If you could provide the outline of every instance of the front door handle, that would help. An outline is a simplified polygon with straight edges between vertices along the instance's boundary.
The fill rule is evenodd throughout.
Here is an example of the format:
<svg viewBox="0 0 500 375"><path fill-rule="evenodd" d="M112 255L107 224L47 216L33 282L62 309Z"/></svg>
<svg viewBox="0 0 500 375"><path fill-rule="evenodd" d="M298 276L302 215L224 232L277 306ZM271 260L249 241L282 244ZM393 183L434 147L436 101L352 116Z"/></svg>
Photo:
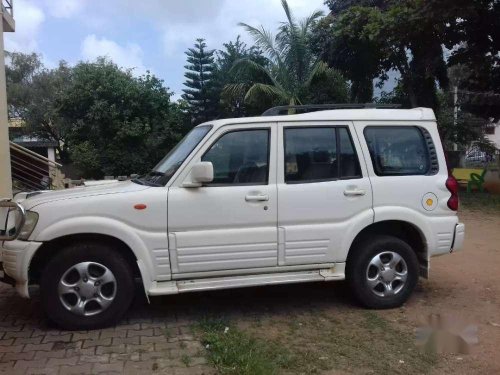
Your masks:
<svg viewBox="0 0 500 375"><path fill-rule="evenodd" d="M257 195L246 195L245 200L248 202L256 202L269 201L269 195L259 194L255 194Z"/></svg>
<svg viewBox="0 0 500 375"><path fill-rule="evenodd" d="M360 196L364 196L366 193L366 191L361 189L349 189L344 191L344 195L347 197Z"/></svg>

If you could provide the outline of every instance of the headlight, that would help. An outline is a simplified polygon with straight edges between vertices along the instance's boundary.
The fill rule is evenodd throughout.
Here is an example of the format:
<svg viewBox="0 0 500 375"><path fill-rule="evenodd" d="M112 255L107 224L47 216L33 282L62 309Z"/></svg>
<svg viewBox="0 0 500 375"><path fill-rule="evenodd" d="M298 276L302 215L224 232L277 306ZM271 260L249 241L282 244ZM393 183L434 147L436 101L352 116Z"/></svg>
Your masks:
<svg viewBox="0 0 500 375"><path fill-rule="evenodd" d="M28 240L28 239L33 231L38 221L39 216L38 213L31 211L27 211L26 214L26 219L18 237L19 240L24 240L24 241Z"/></svg>

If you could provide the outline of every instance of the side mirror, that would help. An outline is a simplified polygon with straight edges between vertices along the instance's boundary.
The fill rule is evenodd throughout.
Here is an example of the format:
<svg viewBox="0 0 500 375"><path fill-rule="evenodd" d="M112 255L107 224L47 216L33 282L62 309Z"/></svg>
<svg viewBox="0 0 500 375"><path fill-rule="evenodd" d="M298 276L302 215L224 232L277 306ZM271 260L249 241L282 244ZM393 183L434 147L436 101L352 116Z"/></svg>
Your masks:
<svg viewBox="0 0 500 375"><path fill-rule="evenodd" d="M198 162L192 167L190 175L191 177L191 182L182 184L185 187L201 187L203 183L208 183L213 181L214 175L213 166L211 162Z"/></svg>

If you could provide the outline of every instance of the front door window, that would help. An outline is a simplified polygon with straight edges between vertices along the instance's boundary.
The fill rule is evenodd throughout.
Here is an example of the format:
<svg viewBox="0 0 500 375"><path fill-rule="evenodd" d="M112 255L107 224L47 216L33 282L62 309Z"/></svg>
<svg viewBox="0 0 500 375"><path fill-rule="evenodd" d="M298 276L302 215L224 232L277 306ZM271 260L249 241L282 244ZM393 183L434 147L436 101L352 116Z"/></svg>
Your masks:
<svg viewBox="0 0 500 375"><path fill-rule="evenodd" d="M240 130L227 133L220 137L204 155L202 161L212 162L214 169L214 180L210 185L220 186L239 185L267 185L269 172L269 130L263 129L255 130Z"/></svg>

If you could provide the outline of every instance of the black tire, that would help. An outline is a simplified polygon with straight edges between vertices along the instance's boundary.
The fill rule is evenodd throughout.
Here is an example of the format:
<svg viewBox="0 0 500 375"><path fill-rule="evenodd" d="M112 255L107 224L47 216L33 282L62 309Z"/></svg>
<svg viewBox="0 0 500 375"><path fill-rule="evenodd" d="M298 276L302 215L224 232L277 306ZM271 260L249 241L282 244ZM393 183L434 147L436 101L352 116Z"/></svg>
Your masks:
<svg viewBox="0 0 500 375"><path fill-rule="evenodd" d="M132 269L118 251L106 245L92 242L70 245L61 251L49 261L42 273L40 283L40 292L42 305L48 318L61 328L69 330L86 330L106 327L114 324L120 320L128 309L134 297L135 287ZM114 296L112 302L102 311L95 315L85 316L76 314L66 308L60 298L58 290L60 280L67 270L82 262L93 262L105 266L113 275L116 283L111 283L110 289Z"/></svg>
<svg viewBox="0 0 500 375"><path fill-rule="evenodd" d="M419 273L419 263L414 251L407 243L400 239L392 236L380 235L361 242L354 247L349 255L346 267L346 277L350 287L355 297L360 304L367 308L376 309L386 309L399 307L408 300L418 281ZM369 285L368 276L368 267L373 259L379 254L384 254L388 252L396 253L402 258L406 264L407 274L406 280L401 289L396 294L383 296L376 295L376 292L381 293L387 292L383 284L384 280L382 275L378 277L382 278L376 290ZM401 286L400 281L395 285ZM391 255L385 255L390 259Z"/></svg>

